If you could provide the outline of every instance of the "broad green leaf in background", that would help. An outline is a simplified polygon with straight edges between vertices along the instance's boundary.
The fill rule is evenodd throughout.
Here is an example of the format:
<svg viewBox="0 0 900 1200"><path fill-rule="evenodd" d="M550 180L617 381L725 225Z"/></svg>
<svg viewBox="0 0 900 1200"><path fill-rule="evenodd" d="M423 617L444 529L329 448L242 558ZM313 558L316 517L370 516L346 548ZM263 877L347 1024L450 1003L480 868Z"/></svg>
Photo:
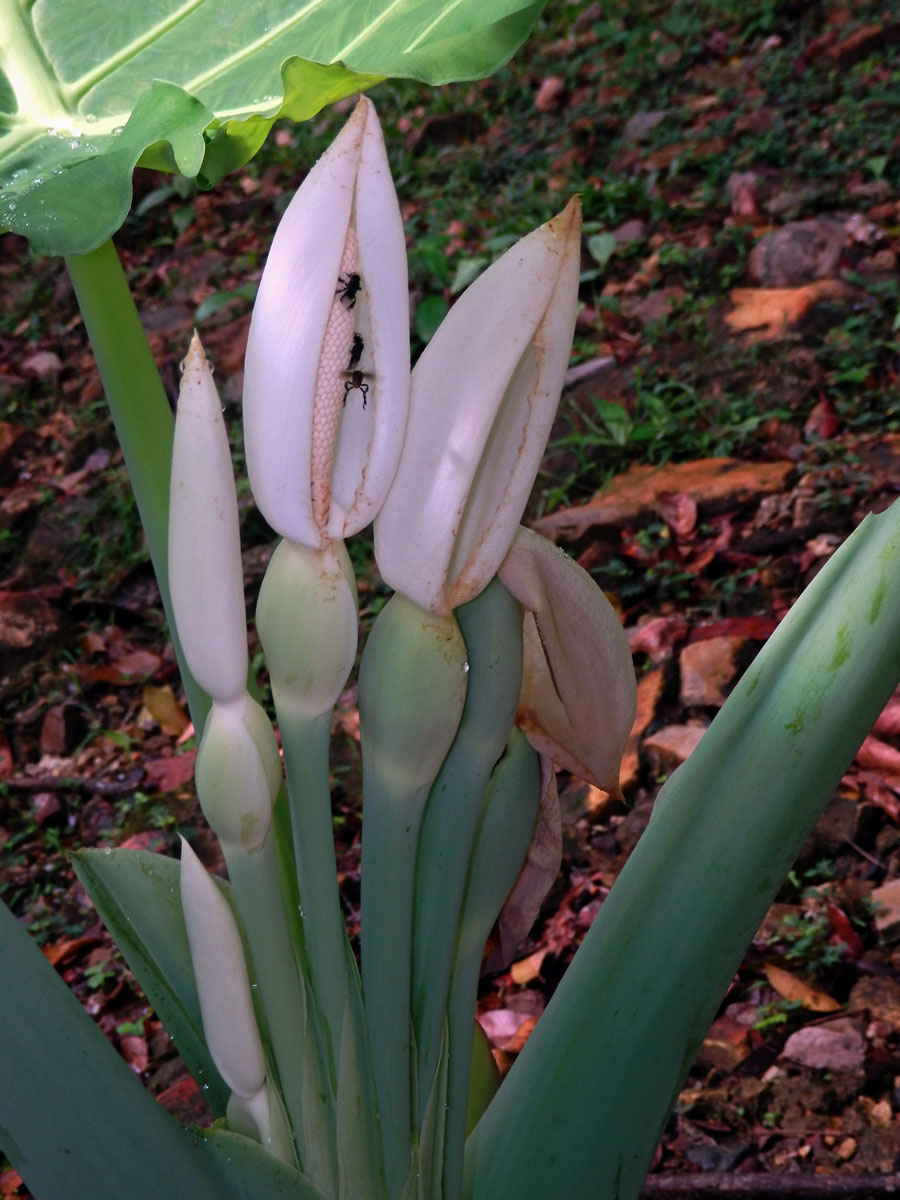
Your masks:
<svg viewBox="0 0 900 1200"><path fill-rule="evenodd" d="M39 253L86 253L111 238L126 217L131 201L131 174L136 164L182 173L208 186L252 158L276 117L306 120L327 104L364 89L388 75L416 78L434 84L489 75L510 58L527 37L546 0L265 0L159 0L151 5L108 0L0 0L0 225L27 237Z"/></svg>

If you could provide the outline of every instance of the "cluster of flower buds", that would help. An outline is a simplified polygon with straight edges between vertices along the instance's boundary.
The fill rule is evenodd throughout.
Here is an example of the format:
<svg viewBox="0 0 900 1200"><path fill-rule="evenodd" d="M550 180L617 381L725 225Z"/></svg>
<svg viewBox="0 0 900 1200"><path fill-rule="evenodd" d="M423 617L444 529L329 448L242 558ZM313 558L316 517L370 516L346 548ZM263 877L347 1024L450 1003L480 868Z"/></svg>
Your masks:
<svg viewBox="0 0 900 1200"><path fill-rule="evenodd" d="M520 525L561 394L576 318L581 232L578 201L509 249L462 295L410 371L408 282L403 224L374 107L363 98L336 140L309 173L281 220L265 267L250 327L245 368L244 425L248 472L256 504L282 540L264 580L256 616L283 736L288 725L326 720L353 666L357 645L357 590L343 540L374 522L375 557L382 576L396 593L379 617L362 660L360 703L376 824L385 805L397 805L397 863L391 864L391 821L363 838L364 888L380 891L366 876L367 837L372 877L384 872L384 896L412 908L413 865L398 866L402 854L415 855L416 833L433 782L457 733L466 700L467 648L454 615L498 578L520 606L524 669L517 721L542 758L543 791L552 795L551 759L614 794L636 699L630 654L616 614L590 578L567 557ZM246 691L247 649L236 508L227 437L211 376L196 336L185 365L177 419L170 534L170 570L174 610L188 665L214 702L199 751L197 783L205 814L225 845L253 855L267 840L281 769L272 727ZM377 1015L372 1047L390 1186L402 1186L408 1155L409 1102L396 1103L409 1075L377 1041ZM366 979L367 941L381 955L366 928L364 890L363 981L367 1011L383 1007L399 1042L409 1043L407 1014L397 1019L392 988L409 993L408 963L396 978ZM184 890L192 947L203 921L227 925L210 893L192 885ZM236 1095L259 1095L264 1082L260 1054L253 1049L249 1074L229 1068ZM516 894L520 923L533 910L533 897ZM208 952L196 958L197 972L213 971ZM392 1161L389 1141L399 1128L401 1151ZM228 1038L206 1032L224 1056Z"/></svg>

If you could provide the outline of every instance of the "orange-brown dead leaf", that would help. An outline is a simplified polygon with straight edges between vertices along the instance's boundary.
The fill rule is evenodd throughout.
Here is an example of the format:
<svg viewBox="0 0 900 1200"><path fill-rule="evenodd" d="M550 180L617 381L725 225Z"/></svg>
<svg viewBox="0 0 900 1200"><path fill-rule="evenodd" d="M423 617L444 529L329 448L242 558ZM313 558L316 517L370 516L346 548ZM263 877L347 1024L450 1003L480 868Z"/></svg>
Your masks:
<svg viewBox="0 0 900 1200"><path fill-rule="evenodd" d="M761 495L785 492L787 478L795 468L793 463L785 461L753 463L722 457L659 465L633 465L627 472L615 477L586 504L557 511L536 521L533 528L553 541L567 541L579 539L592 528L600 526L617 526L651 520L659 513L660 493L677 492L690 496L697 505L700 515L759 500Z"/></svg>
<svg viewBox="0 0 900 1200"><path fill-rule="evenodd" d="M832 1012L840 1009L841 1005L826 993L814 987L789 971L771 962L767 962L764 967L765 973L769 983L780 996L789 1001L798 1001L807 1009L817 1012Z"/></svg>
<svg viewBox="0 0 900 1200"><path fill-rule="evenodd" d="M148 760L145 765L145 781L147 786L161 793L174 792L188 784L193 777L196 760L196 751L188 751L182 754Z"/></svg>
<svg viewBox="0 0 900 1200"><path fill-rule="evenodd" d="M656 710L663 693L665 685L665 676L662 668L656 668L639 678L637 685L637 709L631 733L622 763L620 774L620 785L624 791L632 788L637 784L639 776L639 748L642 735L656 715Z"/></svg>
<svg viewBox="0 0 900 1200"><path fill-rule="evenodd" d="M165 732L181 735L191 720L178 703L170 686L157 687L146 683L143 689L143 704Z"/></svg>
<svg viewBox="0 0 900 1200"><path fill-rule="evenodd" d="M753 343L777 339L783 336L787 327L797 323L816 304L825 299L842 299L852 290L840 280L822 279L802 286L785 288L739 288L732 290L730 298L736 307L724 317L726 325L735 333L747 333L746 342Z"/></svg>

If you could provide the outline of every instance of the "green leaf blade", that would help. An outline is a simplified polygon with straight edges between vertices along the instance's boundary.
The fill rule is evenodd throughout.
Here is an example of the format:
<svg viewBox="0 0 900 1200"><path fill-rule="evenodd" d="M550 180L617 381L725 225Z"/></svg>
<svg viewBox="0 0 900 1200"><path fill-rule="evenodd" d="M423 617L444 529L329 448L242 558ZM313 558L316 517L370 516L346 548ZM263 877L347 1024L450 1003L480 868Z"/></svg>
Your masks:
<svg viewBox="0 0 900 1200"><path fill-rule="evenodd" d="M180 863L166 857L138 850L83 850L74 855L74 869L193 1076L202 1084L205 1097L216 1117L224 1114L230 1092L212 1061L203 1036L200 1009L180 898Z"/></svg>
<svg viewBox="0 0 900 1200"><path fill-rule="evenodd" d="M210 1196L220 1200L322 1200L321 1194L306 1178L282 1164L251 1140L225 1131L184 1129L153 1099L103 1036L6 906L0 905L0 1055L5 1085L0 1090L0 1146L37 1200L159 1200L194 1200Z"/></svg>
<svg viewBox="0 0 900 1200"><path fill-rule="evenodd" d="M649 824L538 1026L467 1144L467 1197L471 1200L535 1200L546 1195L599 1196L630 1200L637 1196L655 1146L699 1043L753 934L841 776L900 677L900 503L867 520L818 575L750 668L692 755L663 788Z"/></svg>

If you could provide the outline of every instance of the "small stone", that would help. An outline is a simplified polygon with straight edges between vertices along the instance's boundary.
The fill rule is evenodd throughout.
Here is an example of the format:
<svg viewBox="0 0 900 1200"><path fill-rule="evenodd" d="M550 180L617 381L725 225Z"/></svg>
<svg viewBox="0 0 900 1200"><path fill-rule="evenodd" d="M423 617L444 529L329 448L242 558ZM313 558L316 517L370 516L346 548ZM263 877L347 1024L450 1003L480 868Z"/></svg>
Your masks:
<svg viewBox="0 0 900 1200"><path fill-rule="evenodd" d="M654 322L658 322L666 319L677 305L683 301L686 295L685 289L678 285L671 285L652 292L635 304L630 315L636 318L645 327Z"/></svg>
<svg viewBox="0 0 900 1200"><path fill-rule="evenodd" d="M634 114L626 123L623 133L623 141L637 141L642 139L668 116L668 110L654 111Z"/></svg>
<svg viewBox="0 0 900 1200"><path fill-rule="evenodd" d="M535 102L536 109L541 112L549 112L561 106L567 88L564 79L558 76L549 76L544 78L539 87Z"/></svg>
<svg viewBox="0 0 900 1200"><path fill-rule="evenodd" d="M799 285L831 276L834 272L847 238L844 221L831 217L819 217L808 221L789 223L762 238L752 250L748 262L748 270L751 281L759 286L775 288Z"/></svg>
<svg viewBox="0 0 900 1200"><path fill-rule="evenodd" d="M874 1104L869 1113L869 1117L872 1124L884 1127L890 1127L893 1123L893 1110L889 1100L885 1099Z"/></svg>
<svg viewBox="0 0 900 1200"><path fill-rule="evenodd" d="M900 939L900 879L895 879L873 890L871 896L874 914L874 922L876 930L886 941L895 941Z"/></svg>
<svg viewBox="0 0 900 1200"><path fill-rule="evenodd" d="M704 725L669 725L643 740L643 748L656 774L670 774L685 761L696 747L705 732Z"/></svg>
<svg viewBox="0 0 900 1200"><path fill-rule="evenodd" d="M691 643L684 647L679 658L681 678L680 702L685 706L703 706L722 707L737 675L739 654L746 643L745 638L734 636L720 636Z"/></svg>
<svg viewBox="0 0 900 1200"><path fill-rule="evenodd" d="M852 1137L847 1137L840 1142L836 1148L835 1152L837 1156L844 1161L847 1161L855 1155L857 1148L857 1141Z"/></svg>
<svg viewBox="0 0 900 1200"><path fill-rule="evenodd" d="M861 1035L848 1021L843 1020L820 1026L808 1026L796 1031L787 1039L781 1056L806 1067L817 1070L843 1071L847 1072L861 1070L865 1059L865 1043Z"/></svg>
<svg viewBox="0 0 900 1200"><path fill-rule="evenodd" d="M42 379L58 373L62 367L62 363L58 355L49 351L38 351L23 360L21 364L21 369L24 374L33 376Z"/></svg>
<svg viewBox="0 0 900 1200"><path fill-rule="evenodd" d="M31 801L31 813L36 824L40 827L52 817L62 812L62 804L58 794L51 792L41 792L34 795Z"/></svg>
<svg viewBox="0 0 900 1200"><path fill-rule="evenodd" d="M639 218L632 218L611 231L617 246L626 246L645 239L646 233L646 223Z"/></svg>

